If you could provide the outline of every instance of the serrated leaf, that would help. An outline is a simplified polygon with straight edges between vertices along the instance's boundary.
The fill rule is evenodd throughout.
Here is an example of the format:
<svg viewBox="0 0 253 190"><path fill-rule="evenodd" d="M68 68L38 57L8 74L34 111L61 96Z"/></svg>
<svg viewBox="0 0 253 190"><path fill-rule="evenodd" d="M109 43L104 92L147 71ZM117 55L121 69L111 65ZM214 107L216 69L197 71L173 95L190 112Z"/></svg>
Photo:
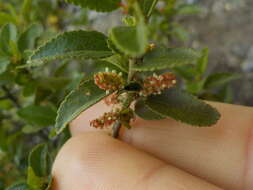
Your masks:
<svg viewBox="0 0 253 190"><path fill-rule="evenodd" d="M43 106L32 105L19 109L17 113L20 118L33 125L42 126L46 126L53 125L56 117L56 111L49 106Z"/></svg>
<svg viewBox="0 0 253 190"><path fill-rule="evenodd" d="M139 100L135 105L135 113L140 117L146 120L161 120L167 118L162 115L158 114L155 112L154 112L146 105L144 100Z"/></svg>
<svg viewBox="0 0 253 190"><path fill-rule="evenodd" d="M48 148L46 144L40 144L36 146L35 146L29 155L29 158L28 163L29 167L33 170L35 176L36 175L38 177L46 177L50 174L51 166L51 159L48 152Z"/></svg>
<svg viewBox="0 0 253 190"><path fill-rule="evenodd" d="M198 126L209 126L213 125L217 122L220 117L220 115L217 110L204 102L189 94L185 91L175 88L171 88L166 90L160 95L153 95L147 98L146 103L150 109L155 112L167 117L170 117L174 119L191 125Z"/></svg>
<svg viewBox="0 0 253 190"><path fill-rule="evenodd" d="M241 76L240 74L236 73L229 73L225 72L222 72L218 73L214 73L209 76L208 77L206 80L205 85L204 83L204 88L207 89L213 88L220 87L223 85L227 84L232 81L240 78Z"/></svg>
<svg viewBox="0 0 253 190"><path fill-rule="evenodd" d="M95 85L93 80L89 81L87 81L81 84L78 89L72 91L65 99L61 104L58 110L57 114L56 123L55 127L58 134L67 126L67 124L77 117L80 113L87 109L101 100L105 97L107 96L105 91L100 89Z"/></svg>
<svg viewBox="0 0 253 190"><path fill-rule="evenodd" d="M50 60L68 58L101 58L111 56L112 54L111 50L107 47L107 37L103 34L99 32L93 31L85 31L79 30L81 31L76 31L66 32L62 34L51 40L45 44L36 51L34 53L30 58L30 61L37 61Z"/></svg>
<svg viewBox="0 0 253 190"><path fill-rule="evenodd" d="M26 50L30 49L30 50L34 48L35 46L35 42L37 38L41 35L43 31L43 27L39 24L33 24L27 28L20 36L18 40L18 47L20 51L20 52L24 52Z"/></svg>
<svg viewBox="0 0 253 190"><path fill-rule="evenodd" d="M192 49L184 48L170 48L158 47L149 52L144 56L143 63L134 65L133 68L136 71L151 71L164 69L169 68L167 69L172 69L177 66L188 65L186 64L191 64L197 61L199 57L199 53L196 51Z"/></svg>
<svg viewBox="0 0 253 190"><path fill-rule="evenodd" d="M19 184L15 184L5 189L8 190L31 190L31 188L25 183L17 183Z"/></svg>
<svg viewBox="0 0 253 190"><path fill-rule="evenodd" d="M80 6L84 8L87 8L101 12L109 12L114 10L118 8L119 8L119 3L122 1L120 0L66 0L66 2L75 4L76 5Z"/></svg>
<svg viewBox="0 0 253 190"><path fill-rule="evenodd" d="M7 69L8 65L12 62L11 61L8 57L0 57L0 74L4 73Z"/></svg>
<svg viewBox="0 0 253 190"><path fill-rule="evenodd" d="M202 51L202 54L198 61L197 66L197 71L199 75L203 75L205 72L207 68L209 55L209 51L208 48L204 48Z"/></svg>
<svg viewBox="0 0 253 190"><path fill-rule="evenodd" d="M139 0L140 6L141 9L143 13L146 17L150 17L152 13L152 12L156 5L158 1L159 0Z"/></svg>

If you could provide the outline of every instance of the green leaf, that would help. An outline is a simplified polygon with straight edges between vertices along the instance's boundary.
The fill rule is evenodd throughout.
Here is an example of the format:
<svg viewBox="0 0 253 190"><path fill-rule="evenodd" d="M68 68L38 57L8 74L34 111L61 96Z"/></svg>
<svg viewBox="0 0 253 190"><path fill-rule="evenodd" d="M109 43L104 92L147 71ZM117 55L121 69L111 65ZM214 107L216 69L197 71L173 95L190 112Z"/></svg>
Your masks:
<svg viewBox="0 0 253 190"><path fill-rule="evenodd" d="M197 61L199 57L199 53L196 51L192 49L184 48L170 48L158 47L160 48L155 48L144 56L143 63L141 64L135 64L132 68L136 71L151 71L165 69L165 68L172 69L177 66L183 66L181 65L191 64Z"/></svg>
<svg viewBox="0 0 253 190"><path fill-rule="evenodd" d="M221 72L219 73L214 73L209 76L208 77L206 80L205 85L204 83L204 88L207 89L213 88L220 87L229 83L234 80L240 79L241 75L237 73L229 73L225 72Z"/></svg>
<svg viewBox="0 0 253 190"><path fill-rule="evenodd" d="M161 120L167 118L165 117L164 116L152 111L152 109L151 109L146 105L144 100L139 100L135 105L135 113L140 117L146 120Z"/></svg>
<svg viewBox="0 0 253 190"><path fill-rule="evenodd" d="M25 183L17 183L19 184L15 184L7 188L6 190L31 190L29 186Z"/></svg>
<svg viewBox="0 0 253 190"><path fill-rule="evenodd" d="M26 21L30 21L30 17L31 11L30 11L32 8L32 4L33 0L24 0L22 5L21 12L22 15Z"/></svg>
<svg viewBox="0 0 253 190"><path fill-rule="evenodd" d="M98 73L99 72L105 72L106 70L110 71L114 71L113 70L117 72L118 73L122 72L124 78L127 78L127 73L126 73L119 68L119 67L114 65L114 64L111 63L106 61L97 60L93 62L90 66L90 68L87 68L86 66L87 73L84 78L83 76L82 79L87 80L93 80L94 74Z"/></svg>
<svg viewBox="0 0 253 190"><path fill-rule="evenodd" d="M0 57L0 74L4 73L7 69L8 65L12 62L11 61L8 57Z"/></svg>
<svg viewBox="0 0 253 190"><path fill-rule="evenodd" d="M201 11L201 7L199 5L195 4L184 4L180 5L177 9L177 14L180 15L188 15L199 14Z"/></svg>
<svg viewBox="0 0 253 190"><path fill-rule="evenodd" d="M203 86L205 82L205 80L200 80L198 81L194 81L186 82L186 85L187 91L193 94L197 94L196 95L200 93L201 93L202 89L203 91Z"/></svg>
<svg viewBox="0 0 253 190"><path fill-rule="evenodd" d="M140 6L141 9L143 13L146 17L150 17L152 13L152 12L156 5L158 1L159 0L139 0Z"/></svg>
<svg viewBox="0 0 253 190"><path fill-rule="evenodd" d="M160 95L153 95L147 98L146 103L149 108L156 113L160 114L164 116L174 118L175 120L183 122L191 125L198 126L209 126L213 125L217 122L220 117L220 115L217 110L204 102L199 100L195 97L189 94L185 91L175 88L170 89L166 90Z"/></svg>
<svg viewBox="0 0 253 190"><path fill-rule="evenodd" d="M15 18L11 15L3 12L0 12L0 26L1 26L8 23L16 23L16 22Z"/></svg>
<svg viewBox="0 0 253 190"><path fill-rule="evenodd" d="M30 58L30 61L35 61L52 60L62 58L60 59L67 58L73 58L71 57L80 58L99 58L111 56L112 54L111 50L107 47L107 38L104 34L94 31L83 31L79 30L81 31L76 31L66 32L60 35L48 42L37 50Z"/></svg>
<svg viewBox="0 0 253 190"><path fill-rule="evenodd" d="M93 80L89 81L87 81L81 84L79 88L75 90L72 91L65 99L61 104L58 110L57 115L55 128L56 128L58 134L62 131L63 131L67 124L77 117L79 114L98 102L107 96L105 91L100 89L95 85Z"/></svg>
<svg viewBox="0 0 253 190"><path fill-rule="evenodd" d="M119 3L122 1L120 0L66 0L66 2L75 4L76 5L80 6L84 8L87 8L101 12L109 12L114 10L118 8L119 8Z"/></svg>
<svg viewBox="0 0 253 190"><path fill-rule="evenodd" d="M127 55L134 56L140 56L145 53L146 48L148 44L146 28L145 27L141 25L137 25L136 27L127 26L123 26L112 28L112 30L110 32L110 37L112 41L119 50L123 52Z"/></svg>
<svg viewBox="0 0 253 190"><path fill-rule="evenodd" d="M0 47L4 53L5 52L8 56L11 52L11 50L10 43L12 42L16 42L17 38L17 29L15 25L11 24L6 24L2 29L0 35Z"/></svg>
<svg viewBox="0 0 253 190"><path fill-rule="evenodd" d="M30 151L28 162L29 167L33 169L34 175L36 175L38 177L46 177L50 175L51 167L51 159L48 152L48 148L46 144L40 144L36 146L35 146L31 152Z"/></svg>
<svg viewBox="0 0 253 190"><path fill-rule="evenodd" d="M47 177L40 177L36 176L32 168L33 167L28 167L27 176L27 184L34 189L38 190L43 189L44 189L45 185L46 187L47 181Z"/></svg>
<svg viewBox="0 0 253 190"><path fill-rule="evenodd" d="M41 35L43 31L43 27L39 24L33 24L27 28L21 35L18 40L18 45L19 49L23 54L24 50L33 49L35 46L36 39Z"/></svg>
<svg viewBox="0 0 253 190"><path fill-rule="evenodd" d="M205 72L207 68L209 55L209 51L208 48L204 48L202 51L202 54L198 61L197 66L197 72L200 74L198 75L203 75Z"/></svg>
<svg viewBox="0 0 253 190"><path fill-rule="evenodd" d="M103 60L108 62L119 68L120 70L126 73L128 73L128 60L122 56L121 56L117 54L114 55L110 57L104 58Z"/></svg>
<svg viewBox="0 0 253 190"><path fill-rule="evenodd" d="M198 73L196 71L196 67L193 65L184 65L182 66L181 66L173 68L173 72L177 74L179 76L188 81L194 80L194 79Z"/></svg>
<svg viewBox="0 0 253 190"><path fill-rule="evenodd" d="M56 116L56 111L49 106L43 106L32 105L19 109L17 113L20 118L33 125L44 126L49 126L54 124Z"/></svg>

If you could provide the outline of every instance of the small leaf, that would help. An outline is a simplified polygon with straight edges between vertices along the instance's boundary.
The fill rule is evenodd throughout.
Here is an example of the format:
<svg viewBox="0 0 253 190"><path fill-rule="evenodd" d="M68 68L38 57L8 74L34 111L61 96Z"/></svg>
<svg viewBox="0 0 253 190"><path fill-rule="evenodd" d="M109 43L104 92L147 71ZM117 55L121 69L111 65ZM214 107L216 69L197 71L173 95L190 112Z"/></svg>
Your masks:
<svg viewBox="0 0 253 190"><path fill-rule="evenodd" d="M208 77L206 80L205 85L204 83L204 88L207 89L213 88L220 87L223 85L230 83L231 81L239 79L241 76L240 74L236 73L229 73L225 72L222 72L218 73L214 73L209 76Z"/></svg>
<svg viewBox="0 0 253 190"><path fill-rule="evenodd" d="M122 56L121 56L117 54L113 55L113 56L102 59L103 60L108 62L114 65L120 69L122 71L128 73L128 60Z"/></svg>
<svg viewBox="0 0 253 190"><path fill-rule="evenodd" d="M146 48L148 44L146 32L146 28L142 25L137 25L136 27L126 26L122 26L113 28L110 32L110 37L112 41L119 50L123 52L127 55L134 56L140 56L145 53Z"/></svg>
<svg viewBox="0 0 253 190"><path fill-rule="evenodd" d="M32 168L33 167L28 167L27 176L27 184L34 189L39 189L37 190L43 189L44 189L44 188L47 183L47 177L40 177L36 176Z"/></svg>
<svg viewBox="0 0 253 190"><path fill-rule="evenodd" d="M107 96L105 91L100 89L95 85L93 80L89 81L87 81L81 84L79 88L75 90L72 91L65 99L61 104L58 110L55 127L57 131L58 135L67 125L67 124L77 117L82 111L84 111L101 100L105 97Z"/></svg>
<svg viewBox="0 0 253 190"><path fill-rule="evenodd" d="M43 106L32 105L19 109L17 114L18 114L20 118L33 125L44 126L46 126L53 125L56 117L56 111L49 106Z"/></svg>
<svg viewBox="0 0 253 190"><path fill-rule="evenodd" d="M19 183L15 184L5 189L8 190L31 190L31 188L25 183Z"/></svg>
<svg viewBox="0 0 253 190"><path fill-rule="evenodd" d="M195 4L184 4L180 5L177 9L177 14L180 15L188 15L199 14L201 11L201 7L199 5Z"/></svg>
<svg viewBox="0 0 253 190"><path fill-rule="evenodd" d="M174 118L175 120L183 122L191 125L198 126L209 126L213 125L217 122L220 117L220 115L217 110L209 105L184 91L174 88L166 90L160 95L153 95L147 98L146 103L150 109L156 113L158 113L164 116Z"/></svg>
<svg viewBox="0 0 253 190"><path fill-rule="evenodd" d="M83 31L79 30L81 31L76 31L66 32L60 35L48 42L37 50L30 58L30 61L37 61L50 60L68 58L73 58L71 57L80 58L99 58L111 56L112 54L111 50L107 46L107 38L104 34L94 31Z"/></svg>
<svg viewBox="0 0 253 190"><path fill-rule="evenodd" d="M156 5L158 1L159 0L139 0L140 6L141 9L143 13L146 17L150 17L152 13L152 12Z"/></svg>
<svg viewBox="0 0 253 190"><path fill-rule="evenodd" d="M152 111L147 105L146 105L144 100L139 100L135 105L135 113L140 117L146 120L161 120L167 118L165 117L164 116Z"/></svg>
<svg viewBox="0 0 253 190"><path fill-rule="evenodd" d="M36 146L35 146L29 155L29 159L28 161L29 167L33 169L34 175L36 175L38 177L48 177L46 176L50 175L51 167L51 159L48 152L48 148L46 144L40 144Z"/></svg>
<svg viewBox="0 0 253 190"><path fill-rule="evenodd" d="M123 77L125 78L127 77L127 73L120 69L122 67L116 66L116 65L109 62L105 61L96 60L96 62L95 60L91 66L91 68L87 74L86 73L85 79L90 80L88 79L93 79L94 75L95 74L99 72L105 72L108 68L108 71L112 72L113 70L117 72L118 73L123 72Z"/></svg>
<svg viewBox="0 0 253 190"><path fill-rule="evenodd" d="M11 61L8 57L0 57L0 74L4 73L7 69L8 65L12 62Z"/></svg>
<svg viewBox="0 0 253 190"><path fill-rule="evenodd" d="M137 4L137 1L132 4L133 12L134 16L135 14L136 22L136 26L123 26L112 28L110 32L110 38L116 47L118 49L125 54L130 56L137 57L142 56L146 51L146 49L148 45L148 30L145 21L144 15L143 15L138 3Z"/></svg>
<svg viewBox="0 0 253 190"><path fill-rule="evenodd" d="M202 50L202 54L198 61L197 66L197 70L199 74L199 75L203 75L205 72L207 68L209 55L209 51L208 48L206 48Z"/></svg>
<svg viewBox="0 0 253 190"><path fill-rule="evenodd" d="M18 47L21 52L24 52L24 50L33 49L35 46L35 42L37 38L41 35L43 31L43 27L39 24L33 24L27 28L21 35L18 40Z"/></svg>
<svg viewBox="0 0 253 190"><path fill-rule="evenodd" d="M203 91L203 86L205 82L205 80L201 80L197 81L190 81L186 82L186 85L187 91L191 93L192 94L196 94L196 95L200 93L201 93L202 89Z"/></svg>
<svg viewBox="0 0 253 190"><path fill-rule="evenodd" d="M197 75L198 73L196 71L196 67L193 65L184 65L182 66L181 66L173 68L173 72L177 74L179 76L188 81L190 81L194 80L194 79Z"/></svg>
<svg viewBox="0 0 253 190"><path fill-rule="evenodd" d="M26 21L29 22L31 18L30 19L31 15L31 11L33 2L33 0L24 0L22 6L21 10L21 14Z"/></svg>
<svg viewBox="0 0 253 190"><path fill-rule="evenodd" d="M101 12L109 12L114 10L118 8L119 8L119 3L122 1L120 0L66 0L66 2L76 4L74 5L78 5L84 8L87 8Z"/></svg>
<svg viewBox="0 0 253 190"><path fill-rule="evenodd" d="M159 47L161 48L156 48L151 51L144 56L143 63L141 64L135 64L133 68L134 70L139 71L151 71L164 69L166 68L171 69L177 66L180 66L193 63L196 62L199 57L199 53L196 51L192 49L182 48L169 48Z"/></svg>

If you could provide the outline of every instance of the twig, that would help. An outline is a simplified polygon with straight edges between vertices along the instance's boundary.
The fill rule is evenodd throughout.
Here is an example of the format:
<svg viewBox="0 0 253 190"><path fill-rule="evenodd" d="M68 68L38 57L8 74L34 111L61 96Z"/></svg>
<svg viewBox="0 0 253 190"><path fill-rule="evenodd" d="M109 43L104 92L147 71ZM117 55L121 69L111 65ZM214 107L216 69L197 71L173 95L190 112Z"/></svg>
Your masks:
<svg viewBox="0 0 253 190"><path fill-rule="evenodd" d="M121 122L120 121L116 121L113 127L112 132L112 137L117 138L119 137L119 134L121 126Z"/></svg>

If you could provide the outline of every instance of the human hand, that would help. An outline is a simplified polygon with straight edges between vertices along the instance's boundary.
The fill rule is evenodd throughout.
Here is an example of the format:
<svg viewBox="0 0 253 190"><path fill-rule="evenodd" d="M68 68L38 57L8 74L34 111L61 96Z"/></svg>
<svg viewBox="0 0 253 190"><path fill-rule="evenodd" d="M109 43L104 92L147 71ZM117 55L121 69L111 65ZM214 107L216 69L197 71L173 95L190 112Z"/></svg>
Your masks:
<svg viewBox="0 0 253 190"><path fill-rule="evenodd" d="M53 169L53 190L216 190L220 189L233 190L253 190L253 108L216 103L210 103L219 110L222 116L220 121L215 126L208 128L194 128L170 119L159 121L145 121L138 118L133 124L133 129L129 130L121 128L120 137L121 141L113 138L103 131L97 131L89 126L89 121L101 115L110 108L107 107L100 102L80 115L71 125L71 131L73 136L63 147L57 157Z"/></svg>

